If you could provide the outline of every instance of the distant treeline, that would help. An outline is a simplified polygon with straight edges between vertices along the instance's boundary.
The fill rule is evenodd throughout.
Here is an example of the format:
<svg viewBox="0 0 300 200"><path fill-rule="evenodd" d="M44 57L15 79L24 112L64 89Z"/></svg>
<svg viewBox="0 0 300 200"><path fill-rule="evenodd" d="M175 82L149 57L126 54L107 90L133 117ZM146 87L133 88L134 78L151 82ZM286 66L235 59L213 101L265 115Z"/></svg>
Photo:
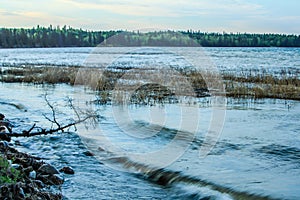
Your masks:
<svg viewBox="0 0 300 200"><path fill-rule="evenodd" d="M117 31L89 31L65 26L63 27L51 27L53 26L45 27L38 26L30 29L16 28L0 28L0 48L18 48L41 47L93 47L100 44L114 46L195 46L200 45L206 47L300 47L300 35L268 34L229 33L207 33L198 31L196 32L191 30L178 32L172 31L166 31L143 33L139 32Z"/></svg>

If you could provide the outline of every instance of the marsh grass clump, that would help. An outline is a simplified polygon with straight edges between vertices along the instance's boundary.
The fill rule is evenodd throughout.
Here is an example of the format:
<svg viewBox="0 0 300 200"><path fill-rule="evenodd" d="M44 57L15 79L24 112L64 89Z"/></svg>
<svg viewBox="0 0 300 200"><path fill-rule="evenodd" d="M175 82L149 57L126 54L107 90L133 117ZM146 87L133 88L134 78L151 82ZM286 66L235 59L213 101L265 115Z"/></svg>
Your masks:
<svg viewBox="0 0 300 200"><path fill-rule="evenodd" d="M208 78L210 77L210 75L201 73L197 71L193 71L191 72L187 72L181 73L188 78L188 80L191 84L197 97L202 97L207 96L208 92L209 92L208 89L206 81L203 77L203 75Z"/></svg>
<svg viewBox="0 0 300 200"><path fill-rule="evenodd" d="M131 98L133 102L137 103L162 102L169 98L176 87L176 95L186 96L193 95L197 97L205 97L211 95L210 89L218 78L215 73L208 71L200 71L189 69L173 69L177 72L172 75L172 73L164 70L158 71L152 67L134 70L125 68L124 69L114 68L105 69L88 67L89 68L58 66L7 66L1 68L0 75L0 81L5 82L19 82L39 84L48 83L46 84L66 83L72 85L85 85L91 89L99 92L101 101L99 102L109 102L111 98L111 91L116 90L124 90L123 95L127 96L126 91L136 90ZM227 93L223 94L213 91L215 95L225 95L231 97L271 98L290 99L300 100L300 71L287 69L271 74L263 70L244 70L237 72L222 71L222 77L226 92ZM161 83L161 85L167 85L172 86L169 88L158 87L143 80L148 80L150 76L153 83ZM135 84L142 85L146 85L138 89L135 88ZM193 91L186 91L190 86Z"/></svg>
<svg viewBox="0 0 300 200"><path fill-rule="evenodd" d="M233 75L227 75L229 74L223 76L226 89L226 95L233 97L243 97L266 98L270 98L289 99L300 100L300 80L297 76L287 77L274 77L269 75L263 76L264 75L257 76L251 77L253 76L243 77L237 77Z"/></svg>
<svg viewBox="0 0 300 200"><path fill-rule="evenodd" d="M175 94L171 90L164 86L157 84L146 84L135 90L130 99L131 103L137 104L152 105L159 103L157 104L162 104L167 102L170 103L170 101Z"/></svg>
<svg viewBox="0 0 300 200"><path fill-rule="evenodd" d="M75 81L77 72L78 71L78 67L64 67L42 66L19 66L17 67L8 67L2 68L1 72L0 73L0 80L3 82L14 82L33 83L37 84L46 83L52 84L59 83L65 83L73 85Z"/></svg>

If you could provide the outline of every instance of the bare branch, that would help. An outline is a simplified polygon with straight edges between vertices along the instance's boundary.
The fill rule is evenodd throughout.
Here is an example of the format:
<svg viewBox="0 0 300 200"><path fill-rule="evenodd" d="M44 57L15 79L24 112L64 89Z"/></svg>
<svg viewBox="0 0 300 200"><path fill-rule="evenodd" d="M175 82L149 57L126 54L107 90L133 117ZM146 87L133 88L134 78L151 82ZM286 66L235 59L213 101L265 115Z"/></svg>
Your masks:
<svg viewBox="0 0 300 200"><path fill-rule="evenodd" d="M77 108L76 110L73 104L73 100L72 99L68 97L68 102L70 107L74 112L76 115L78 119L79 120L80 120L80 116L77 110Z"/></svg>
<svg viewBox="0 0 300 200"><path fill-rule="evenodd" d="M0 134L1 136L18 137L30 137L40 135L46 135L55 133L60 132L64 132L64 130L71 127L76 125L77 124L84 122L89 119L93 118L97 118L99 116L95 116L89 115L91 116L86 116L86 117L82 119L66 125L61 126L58 128L54 129L50 129L46 130L47 129L41 129L41 131L34 132L30 132L34 129L35 125L35 123L28 131L24 131L21 133L14 133L16 132L8 133L2 133Z"/></svg>
<svg viewBox="0 0 300 200"><path fill-rule="evenodd" d="M45 115L43 114L44 117L51 122L57 125L58 128L62 127L61 126L58 122L56 118L56 114L54 106L50 103L47 97L47 94L45 94L44 98L48 106L48 108L49 106L52 112L52 116L53 118L52 120Z"/></svg>
<svg viewBox="0 0 300 200"><path fill-rule="evenodd" d="M50 102L47 97L47 93L44 97L44 98L49 108L51 109L52 113L52 118L48 117L45 113L43 115L46 119L52 123L52 125L50 129L44 129L40 127L37 127L35 123L30 129L22 131L21 133L10 131L10 133L0 133L0 138L2 138L6 140L10 140L11 137L28 137L40 135L45 135L54 133L63 132L67 129L74 127L76 131L77 130L76 125L84 122L86 123L85 125L87 129L87 122L88 122L92 125L96 124L100 118L100 116L94 111L88 110L82 111L77 109L73 104L72 99L68 98L68 102L71 109L75 114L78 119L73 121L65 125L62 125L62 124L58 122L55 108ZM53 124L55 124L57 128L53 128Z"/></svg>

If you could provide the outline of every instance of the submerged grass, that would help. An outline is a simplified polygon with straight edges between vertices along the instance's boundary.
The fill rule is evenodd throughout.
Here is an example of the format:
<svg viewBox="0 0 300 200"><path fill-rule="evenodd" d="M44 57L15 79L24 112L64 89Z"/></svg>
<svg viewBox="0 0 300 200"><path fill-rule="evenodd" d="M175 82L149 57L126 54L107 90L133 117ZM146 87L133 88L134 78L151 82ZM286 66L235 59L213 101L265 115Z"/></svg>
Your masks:
<svg viewBox="0 0 300 200"><path fill-rule="evenodd" d="M2 67L0 73L0 81L5 82L18 82L39 84L48 83L46 84L66 83L72 85L76 84L85 85L99 92L101 98L107 98L101 101L106 102L110 97L110 91L114 89L117 82L126 82L131 83L147 75L147 70L143 71L128 77L123 76L128 69L99 71L97 68L89 68L86 70L77 66L71 67L59 66L14 66L12 67ZM300 100L300 78L299 72L283 71L279 74L273 75L258 71L256 73L244 71L238 73L230 72L222 72L222 77L226 92L226 96L241 98L275 98ZM153 101L162 101L174 96L174 91L159 85L147 84L142 87L136 88L136 93L131 95L135 102L143 103ZM203 72L184 70L179 70L180 74L185 77L192 87L197 97L209 96L208 83L214 79L214 74L210 72ZM169 80L176 84L177 77ZM131 85L126 85L126 89L132 89Z"/></svg>

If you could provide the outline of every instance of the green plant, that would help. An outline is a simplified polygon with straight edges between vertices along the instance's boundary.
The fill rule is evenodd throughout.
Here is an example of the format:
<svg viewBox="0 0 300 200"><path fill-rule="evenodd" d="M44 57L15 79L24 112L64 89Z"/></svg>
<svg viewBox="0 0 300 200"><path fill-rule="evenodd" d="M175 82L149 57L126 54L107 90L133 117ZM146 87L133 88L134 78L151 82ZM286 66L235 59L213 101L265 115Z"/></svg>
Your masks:
<svg viewBox="0 0 300 200"><path fill-rule="evenodd" d="M19 170L15 169L12 167L11 166L7 159L2 156L0 156L0 185L8 183L6 184L16 183L22 176L21 177L21 172Z"/></svg>

